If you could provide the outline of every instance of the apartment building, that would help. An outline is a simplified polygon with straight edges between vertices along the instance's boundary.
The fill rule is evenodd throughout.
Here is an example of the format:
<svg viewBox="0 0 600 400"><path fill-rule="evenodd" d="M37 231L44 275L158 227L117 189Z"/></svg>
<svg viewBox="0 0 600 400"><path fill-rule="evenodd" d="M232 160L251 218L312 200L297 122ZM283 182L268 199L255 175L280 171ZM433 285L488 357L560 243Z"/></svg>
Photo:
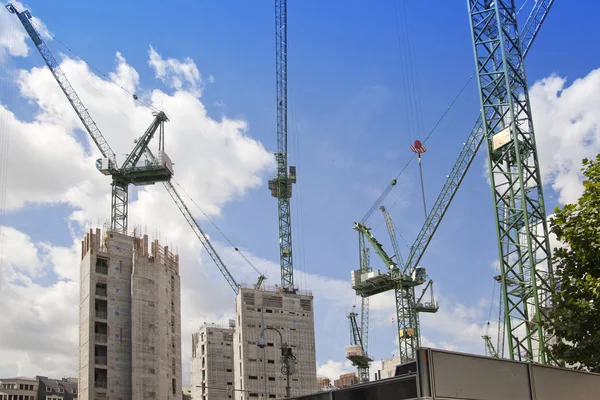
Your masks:
<svg viewBox="0 0 600 400"><path fill-rule="evenodd" d="M287 378L282 372L281 348L282 340L291 348L296 360L294 371L290 378L290 393L292 397L317 392L316 360L313 303L312 293L297 291L291 293L278 288L255 289L254 287L241 287L236 300L236 327L234 335L234 395L237 400L251 400L255 398L271 399L285 397ZM257 342L264 327L274 328L264 331L265 347L259 349Z"/></svg>
<svg viewBox="0 0 600 400"><path fill-rule="evenodd" d="M100 229L87 232L82 242L82 254L80 268L79 357L79 400L110 400L149 399L172 400L181 398L181 334L179 258L156 241L149 243L147 234L140 237L108 231L103 234Z"/></svg>
<svg viewBox="0 0 600 400"><path fill-rule="evenodd" d="M192 400L228 400L232 398L234 377L233 368L233 340L235 321L231 320L228 327L206 323L200 327L199 331L192 335L191 382Z"/></svg>

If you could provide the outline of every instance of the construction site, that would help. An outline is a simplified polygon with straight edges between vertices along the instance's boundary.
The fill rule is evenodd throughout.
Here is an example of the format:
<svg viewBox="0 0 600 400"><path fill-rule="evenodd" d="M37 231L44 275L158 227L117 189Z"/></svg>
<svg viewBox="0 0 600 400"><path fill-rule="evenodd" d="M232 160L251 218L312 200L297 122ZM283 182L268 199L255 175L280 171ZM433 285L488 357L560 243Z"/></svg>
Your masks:
<svg viewBox="0 0 600 400"><path fill-rule="evenodd" d="M348 266L348 283L358 302L345 317L351 337L335 338L346 346L340 357L349 360L357 375L342 375L334 387L317 375L317 343L315 335L315 296L295 281L291 201L297 177L296 167L288 163L288 0L275 0L275 67L277 124L275 161L276 173L263 189L277 202L278 239L280 277L269 276L268 287L265 274L229 240L243 267L256 273L256 281L249 284L237 280L182 196L180 186L174 182L177 171L165 148L167 113L149 104L153 119L121 163L51 51L32 14L18 3L6 4L6 11L19 21L102 156L95 164L100 173L111 178L109 222L89 230L81 240L79 297L78 396L79 400L180 399L185 380L190 382L191 399L201 400L305 398L310 399L586 399L596 398L600 392L600 375L579 371L556 357L550 347L562 340L549 332L551 303L556 289L546 208L524 63L555 1L538 0L528 8L512 0L466 0L475 64L474 78L477 82L480 114L461 151L436 199L426 199L422 166L428 136L412 142L409 162L419 166L419 193L425 221L406 255L402 253L398 231L384 200L398 184L400 175L392 179L363 217L347 223L358 237L356 266ZM494 301L498 311L497 320L482 338L486 356L427 348L424 344L420 321L424 314L435 316L445 306L434 293L434 267L425 268L420 263L478 152L486 152L496 237L488 238L498 245L499 272L494 276L500 295ZM192 334L191 360L182 359L182 323L182 284L177 243L162 244L129 223L130 185L142 187L161 183L197 239L236 297L231 306L235 316L227 325L208 320ZM370 297L391 292L395 301L394 332L397 345L392 358L384 359L378 372L371 368L374 360L385 358L369 352ZM383 218L388 237L376 237L372 222L375 214ZM182 376L188 362L190 377Z"/></svg>

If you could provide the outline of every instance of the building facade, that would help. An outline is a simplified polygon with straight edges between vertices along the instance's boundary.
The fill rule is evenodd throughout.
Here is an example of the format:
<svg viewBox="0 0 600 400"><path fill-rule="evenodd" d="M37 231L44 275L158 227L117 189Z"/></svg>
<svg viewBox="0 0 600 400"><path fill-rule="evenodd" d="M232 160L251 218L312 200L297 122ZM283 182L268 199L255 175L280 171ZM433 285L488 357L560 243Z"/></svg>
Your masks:
<svg viewBox="0 0 600 400"><path fill-rule="evenodd" d="M25 377L16 377L14 378L0 379L0 400L32 400L45 399L42 397L38 397L38 381L39 380Z"/></svg>
<svg viewBox="0 0 600 400"><path fill-rule="evenodd" d="M79 358L79 400L177 399L181 398L181 369L180 286L178 257L156 241L149 243L147 235L136 237L109 231L102 234L100 228L87 233L82 242L82 257L80 267Z"/></svg>
<svg viewBox="0 0 600 400"><path fill-rule="evenodd" d="M286 376L282 374L281 347L281 340L277 332L281 334L283 339L291 348L296 359L295 370L289 380L291 397L317 392L316 361L313 304L313 295L309 292L289 293L277 288L267 290L241 287L236 300L236 329L234 335L234 373L235 399L240 400L251 400L255 398L281 398L285 396L287 383ZM268 330L263 333L267 344L264 348L258 348L257 341L264 327L273 327L278 331Z"/></svg>
<svg viewBox="0 0 600 400"><path fill-rule="evenodd" d="M233 337L235 324L232 320L229 327L205 323L198 331L192 335L191 383L192 400L227 400L232 398L234 377L233 368Z"/></svg>

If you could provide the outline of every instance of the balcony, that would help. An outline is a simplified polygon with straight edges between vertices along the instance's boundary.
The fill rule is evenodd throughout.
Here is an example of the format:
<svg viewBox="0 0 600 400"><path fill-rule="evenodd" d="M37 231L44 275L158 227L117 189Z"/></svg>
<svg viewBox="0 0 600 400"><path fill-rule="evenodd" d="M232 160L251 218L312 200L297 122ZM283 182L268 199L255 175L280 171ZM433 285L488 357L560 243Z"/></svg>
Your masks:
<svg viewBox="0 0 600 400"><path fill-rule="evenodd" d="M95 341L101 343L106 343L107 341L107 334L96 333L95 336Z"/></svg>
<svg viewBox="0 0 600 400"><path fill-rule="evenodd" d="M107 357L105 356L95 356L95 364L100 365L107 365Z"/></svg>
<svg viewBox="0 0 600 400"><path fill-rule="evenodd" d="M96 273L106 275L108 274L108 259L100 257L97 257L95 268Z"/></svg>
<svg viewBox="0 0 600 400"><path fill-rule="evenodd" d="M107 318L107 312L105 311L95 311L95 314L96 318L106 320Z"/></svg>
<svg viewBox="0 0 600 400"><path fill-rule="evenodd" d="M107 290L106 286L102 287L98 287L98 285L95 290L95 292L96 296L107 297Z"/></svg>

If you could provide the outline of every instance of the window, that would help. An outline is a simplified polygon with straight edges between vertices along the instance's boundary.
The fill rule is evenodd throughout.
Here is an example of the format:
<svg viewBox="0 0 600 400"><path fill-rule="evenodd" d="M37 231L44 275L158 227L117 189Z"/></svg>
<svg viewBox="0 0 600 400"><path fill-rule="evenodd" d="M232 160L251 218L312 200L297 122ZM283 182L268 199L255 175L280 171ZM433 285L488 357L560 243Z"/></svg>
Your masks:
<svg viewBox="0 0 600 400"><path fill-rule="evenodd" d="M50 387L46 386L46 392L52 392L52 389Z"/></svg>
<svg viewBox="0 0 600 400"><path fill-rule="evenodd" d="M226 372L232 372L232 369L226 369Z"/></svg>
<svg viewBox="0 0 600 400"><path fill-rule="evenodd" d="M64 393L64 388L63 387L59 387L59 393Z"/></svg>
<svg viewBox="0 0 600 400"><path fill-rule="evenodd" d="M248 376L249 380L258 380L258 377L256 376L249 376L249 378Z"/></svg>
<svg viewBox="0 0 600 400"><path fill-rule="evenodd" d="M72 392L73 394L77 394L77 389L73 389Z"/></svg>
<svg viewBox="0 0 600 400"><path fill-rule="evenodd" d="M175 395L176 393L176 388L177 384L176 383L176 379L172 379L172 394Z"/></svg>
<svg viewBox="0 0 600 400"><path fill-rule="evenodd" d="M274 364L274 360L268 360L268 362L267 360L268 364Z"/></svg>
<svg viewBox="0 0 600 400"><path fill-rule="evenodd" d="M268 377L268 380L271 381L275 381L275 377Z"/></svg>

